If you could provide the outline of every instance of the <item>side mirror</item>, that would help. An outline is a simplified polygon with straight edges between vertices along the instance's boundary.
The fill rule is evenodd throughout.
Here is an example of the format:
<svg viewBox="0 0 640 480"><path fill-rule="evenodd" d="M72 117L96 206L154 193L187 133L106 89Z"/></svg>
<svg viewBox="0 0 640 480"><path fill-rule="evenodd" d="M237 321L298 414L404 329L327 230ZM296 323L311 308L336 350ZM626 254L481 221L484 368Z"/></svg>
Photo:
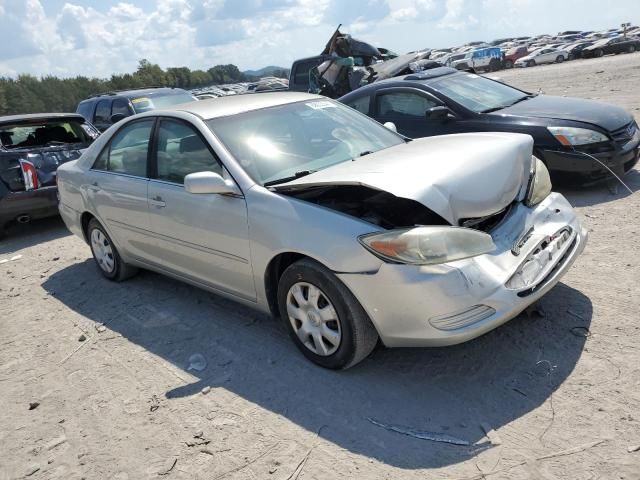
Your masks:
<svg viewBox="0 0 640 480"><path fill-rule="evenodd" d="M436 106L430 108L426 110L426 119L429 121L438 121L442 122L446 121L449 117L450 110L445 106Z"/></svg>
<svg viewBox="0 0 640 480"><path fill-rule="evenodd" d="M114 124L127 117L127 115L121 113L117 113L115 114L114 114L110 117L111 123L115 123Z"/></svg>
<svg viewBox="0 0 640 480"><path fill-rule="evenodd" d="M216 173L208 171L198 172L184 176L184 188L188 193L197 194L204 194L239 195L241 193L237 186L230 180L223 179L222 176Z"/></svg>
<svg viewBox="0 0 640 480"><path fill-rule="evenodd" d="M397 133L397 129L396 125L392 122L385 122L383 125L383 126L392 131L396 133Z"/></svg>

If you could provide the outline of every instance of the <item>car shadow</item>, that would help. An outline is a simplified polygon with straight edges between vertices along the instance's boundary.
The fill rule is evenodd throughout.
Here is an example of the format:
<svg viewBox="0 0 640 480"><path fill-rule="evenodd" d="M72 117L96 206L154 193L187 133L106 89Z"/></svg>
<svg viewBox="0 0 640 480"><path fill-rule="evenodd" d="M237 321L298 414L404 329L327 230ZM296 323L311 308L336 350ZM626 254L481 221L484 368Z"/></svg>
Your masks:
<svg viewBox="0 0 640 480"><path fill-rule="evenodd" d="M67 236L71 234L66 227L60 216L55 216L30 222L26 224L13 223L8 226L6 237L0 240L0 255L10 253L39 244Z"/></svg>
<svg viewBox="0 0 640 480"><path fill-rule="evenodd" d="M585 207L609 203L633 195L640 190L640 171L633 169L622 177L622 181L633 193L629 192L625 187L616 180L606 181L587 186L580 186L564 183L554 184L554 190L558 191L567 197L567 198L574 207Z"/></svg>
<svg viewBox="0 0 640 480"><path fill-rule="evenodd" d="M44 289L71 309L180 368L198 379L190 383L176 385L164 394L168 400L198 394L206 386L225 389L308 430L346 450L404 469L434 468L463 462L492 447L482 428L500 428L540 407L569 376L581 356L592 317L592 303L583 293L561 283L538 303L546 313L523 315L472 342L445 348L421 349L376 349L368 359L348 371L329 371L311 364L299 353L279 320L196 288L150 272L143 272L126 283L116 284L103 279L90 259L70 266L52 275L43 284ZM469 442L470 447L422 440L377 426L372 421L447 435ZM552 417L545 409L538 431L530 432L531 442L543 434ZM190 356L201 353L207 366L201 371L190 369Z"/></svg>

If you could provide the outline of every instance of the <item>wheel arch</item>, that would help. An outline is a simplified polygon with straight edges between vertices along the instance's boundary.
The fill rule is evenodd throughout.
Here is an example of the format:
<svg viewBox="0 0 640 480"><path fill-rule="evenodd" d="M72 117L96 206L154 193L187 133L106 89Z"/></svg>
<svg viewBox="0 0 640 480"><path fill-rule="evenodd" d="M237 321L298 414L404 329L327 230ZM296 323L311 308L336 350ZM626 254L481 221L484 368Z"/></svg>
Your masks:
<svg viewBox="0 0 640 480"><path fill-rule="evenodd" d="M289 266L298 261L304 259L308 259L318 263L326 267L322 262L308 255L299 252L291 251L279 253L272 258L267 265L264 276L264 283L265 293L270 313L275 318L279 318L278 297L278 284L281 277L284 272Z"/></svg>
<svg viewBox="0 0 640 480"><path fill-rule="evenodd" d="M87 236L87 231L89 223L92 219L96 218L93 214L87 211L83 212L80 217L81 221L81 227L84 239L87 244L89 243L88 234Z"/></svg>

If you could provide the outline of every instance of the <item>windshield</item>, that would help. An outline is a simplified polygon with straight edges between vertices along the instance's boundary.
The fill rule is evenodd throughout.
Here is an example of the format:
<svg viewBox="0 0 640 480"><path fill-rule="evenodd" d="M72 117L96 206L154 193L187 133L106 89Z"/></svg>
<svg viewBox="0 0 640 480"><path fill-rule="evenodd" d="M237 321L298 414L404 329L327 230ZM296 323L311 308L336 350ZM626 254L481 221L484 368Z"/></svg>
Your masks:
<svg viewBox="0 0 640 480"><path fill-rule="evenodd" d="M194 101L194 97L186 92L182 93L161 95L156 94L149 96L145 96L130 99L136 113L141 113L152 110L165 108L171 106L190 102Z"/></svg>
<svg viewBox="0 0 640 480"><path fill-rule="evenodd" d="M0 145L6 149L34 148L70 144L81 144L85 146L91 143L99 134L94 128L81 121L48 119L40 119L27 123L23 122L0 126Z"/></svg>
<svg viewBox="0 0 640 480"><path fill-rule="evenodd" d="M444 77L429 84L432 88L468 109L478 113L486 113L506 107L530 97L528 94L507 85L473 74L460 74Z"/></svg>
<svg viewBox="0 0 640 480"><path fill-rule="evenodd" d="M404 139L378 123L350 108L333 101L321 99L287 104L209 120L207 124L226 146L244 169L255 181L263 185L268 184L282 183L302 175L404 143Z"/></svg>

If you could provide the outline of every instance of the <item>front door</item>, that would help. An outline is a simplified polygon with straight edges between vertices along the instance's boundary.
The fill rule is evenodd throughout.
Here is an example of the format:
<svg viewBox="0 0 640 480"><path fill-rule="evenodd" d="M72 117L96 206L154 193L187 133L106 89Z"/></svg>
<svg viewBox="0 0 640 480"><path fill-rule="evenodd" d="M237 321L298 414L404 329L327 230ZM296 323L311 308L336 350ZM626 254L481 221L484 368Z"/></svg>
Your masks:
<svg viewBox="0 0 640 480"><path fill-rule="evenodd" d="M374 117L379 123L394 122L398 132L410 138L417 138L441 134L443 127L441 122L426 119L426 110L441 104L424 92L414 89L401 88L403 89L385 89L377 92Z"/></svg>
<svg viewBox="0 0 640 480"><path fill-rule="evenodd" d="M155 170L149 183L148 196L151 226L157 244L156 263L161 267L181 276L249 300L255 300L255 291L250 260L247 209L244 197L214 194L192 194L185 191L183 185L185 176L194 172L211 171L230 178L213 152L194 126L182 120L163 118L158 125Z"/></svg>

